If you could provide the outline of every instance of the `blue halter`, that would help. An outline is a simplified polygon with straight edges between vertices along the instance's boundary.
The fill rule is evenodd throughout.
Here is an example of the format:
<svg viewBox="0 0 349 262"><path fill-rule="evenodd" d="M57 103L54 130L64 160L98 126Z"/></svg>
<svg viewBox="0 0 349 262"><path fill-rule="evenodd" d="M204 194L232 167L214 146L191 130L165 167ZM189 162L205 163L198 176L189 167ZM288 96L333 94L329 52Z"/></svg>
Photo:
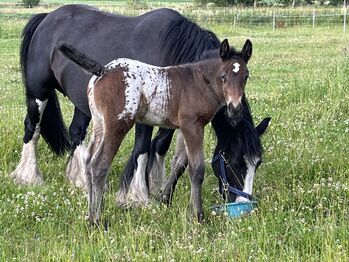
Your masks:
<svg viewBox="0 0 349 262"><path fill-rule="evenodd" d="M238 196L241 196L250 200L254 200L255 198L251 195L236 188L229 185L226 174L224 162L224 159L220 151L212 160L212 164L219 160L220 166L220 171L219 177L223 183L224 191L227 191L233 193Z"/></svg>

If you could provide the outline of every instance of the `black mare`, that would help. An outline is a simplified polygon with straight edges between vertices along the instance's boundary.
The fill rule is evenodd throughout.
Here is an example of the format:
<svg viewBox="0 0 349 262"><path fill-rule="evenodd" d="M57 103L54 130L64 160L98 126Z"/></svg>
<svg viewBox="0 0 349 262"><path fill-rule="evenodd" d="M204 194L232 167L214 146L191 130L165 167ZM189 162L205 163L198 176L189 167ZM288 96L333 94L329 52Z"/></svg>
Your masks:
<svg viewBox="0 0 349 262"><path fill-rule="evenodd" d="M67 166L66 173L69 180L76 185L85 188L86 182L82 169L82 159L84 152L84 141L91 114L89 110L86 93L86 87L90 76L83 72L78 66L64 58L55 48L57 41L64 41L73 45L100 63L105 64L112 58L125 57L135 59L150 64L161 66L173 65L196 61L207 51L219 48L220 42L212 32L202 29L175 11L168 9L158 9L136 17L128 17L107 13L91 7L82 5L66 5L50 13L44 13L36 15L30 20L24 29L20 57L26 94L27 114L24 122L25 127L24 142L20 163L11 175L17 183L28 184L39 184L43 182L43 177L39 170L37 163L36 148L40 133L54 152L58 154L64 153L66 149L71 149L71 155ZM128 199L141 202L147 201L146 197L139 198L137 191L144 183L139 181L147 179L146 170L152 179L147 182L151 192L157 192L163 175L164 159L173 135L173 130L160 129L151 143L153 127L137 123L134 147L120 184L120 189L118 193L118 200L120 204L125 203ZM73 119L69 129L69 136L64 124L55 90L57 90L70 99L75 106ZM130 188L134 188L134 194L129 194Z"/></svg>

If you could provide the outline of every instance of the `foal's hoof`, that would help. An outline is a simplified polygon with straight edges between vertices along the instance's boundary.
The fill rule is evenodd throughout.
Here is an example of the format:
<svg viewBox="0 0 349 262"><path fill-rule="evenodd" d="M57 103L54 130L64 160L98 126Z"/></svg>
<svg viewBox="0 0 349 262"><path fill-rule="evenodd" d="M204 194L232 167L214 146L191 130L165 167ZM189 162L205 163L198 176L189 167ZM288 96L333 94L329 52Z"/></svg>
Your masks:
<svg viewBox="0 0 349 262"><path fill-rule="evenodd" d="M91 227L96 229L100 229L104 231L108 231L108 230L110 226L110 222L107 220L106 220L103 222L99 220L97 221L91 222L90 220L90 225Z"/></svg>
<svg viewBox="0 0 349 262"><path fill-rule="evenodd" d="M171 200L170 196L166 194L161 193L157 196L157 200L163 204L169 207L171 206Z"/></svg>
<svg viewBox="0 0 349 262"><path fill-rule="evenodd" d="M170 193L166 193L166 191L161 191L163 192L160 192L156 198L156 200L165 205L169 207L173 206L172 205L172 194Z"/></svg>
<svg viewBox="0 0 349 262"><path fill-rule="evenodd" d="M110 225L110 224L109 220L105 219L104 221L99 220L101 219L95 220L94 220L90 218L87 216L86 215L86 220L89 221L89 225L91 228L98 229L104 229L102 230L107 231L109 229Z"/></svg>
<svg viewBox="0 0 349 262"><path fill-rule="evenodd" d="M201 224L204 222L204 217L203 213L201 213L197 215L197 221L200 225Z"/></svg>

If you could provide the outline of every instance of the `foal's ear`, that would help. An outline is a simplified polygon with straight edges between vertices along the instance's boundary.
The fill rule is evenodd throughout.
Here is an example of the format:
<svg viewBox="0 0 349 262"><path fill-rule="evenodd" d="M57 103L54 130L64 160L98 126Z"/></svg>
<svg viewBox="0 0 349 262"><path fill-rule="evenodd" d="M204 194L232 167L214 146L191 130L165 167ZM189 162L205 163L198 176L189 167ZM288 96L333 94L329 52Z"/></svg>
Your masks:
<svg viewBox="0 0 349 262"><path fill-rule="evenodd" d="M227 39L224 39L222 43L221 42L220 52L220 56L223 60L228 58L229 51L230 49L229 44Z"/></svg>
<svg viewBox="0 0 349 262"><path fill-rule="evenodd" d="M264 119L263 119L261 123L255 128L259 136L263 135L263 134L267 128L271 119L272 118L268 117Z"/></svg>
<svg viewBox="0 0 349 262"><path fill-rule="evenodd" d="M247 39L242 49L241 54L245 62L247 63L250 58L252 55L252 42L248 39Z"/></svg>

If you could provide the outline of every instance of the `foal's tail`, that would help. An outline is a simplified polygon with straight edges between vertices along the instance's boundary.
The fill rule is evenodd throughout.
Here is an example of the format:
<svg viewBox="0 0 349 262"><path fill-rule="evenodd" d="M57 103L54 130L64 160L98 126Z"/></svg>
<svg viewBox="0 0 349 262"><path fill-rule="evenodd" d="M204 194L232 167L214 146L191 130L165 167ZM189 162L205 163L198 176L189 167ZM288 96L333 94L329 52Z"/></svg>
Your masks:
<svg viewBox="0 0 349 262"><path fill-rule="evenodd" d="M57 47L62 53L65 56L89 72L95 75L100 76L104 75L106 70L105 67L100 64L79 51L78 49L68 44L63 42L59 42Z"/></svg>

